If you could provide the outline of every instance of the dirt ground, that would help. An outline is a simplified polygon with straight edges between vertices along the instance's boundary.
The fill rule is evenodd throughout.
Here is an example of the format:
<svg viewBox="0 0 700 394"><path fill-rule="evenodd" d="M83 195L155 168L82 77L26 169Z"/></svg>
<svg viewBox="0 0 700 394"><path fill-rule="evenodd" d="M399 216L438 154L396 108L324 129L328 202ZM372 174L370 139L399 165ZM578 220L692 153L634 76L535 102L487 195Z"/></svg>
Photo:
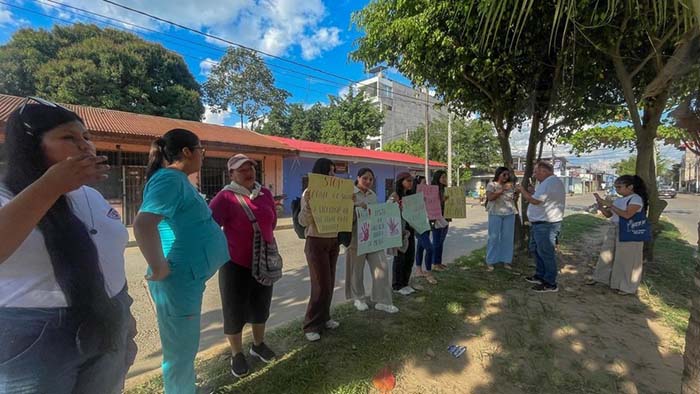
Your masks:
<svg viewBox="0 0 700 394"><path fill-rule="evenodd" d="M522 285L500 294L484 296L484 308L476 308L472 314L468 313L463 326L456 328L444 349L425 349L422 357L414 357L407 362L397 378L397 385L393 393L470 393L474 394L511 393L678 393L680 389L683 337L666 325L645 301L648 296L641 289L639 296L621 296L601 285L587 286L584 279L594 267L603 233L591 233L584 241L560 254L560 293L533 294L523 279ZM467 350L459 359L446 352L449 344L465 346ZM529 275L532 268L522 263L518 276Z"/></svg>

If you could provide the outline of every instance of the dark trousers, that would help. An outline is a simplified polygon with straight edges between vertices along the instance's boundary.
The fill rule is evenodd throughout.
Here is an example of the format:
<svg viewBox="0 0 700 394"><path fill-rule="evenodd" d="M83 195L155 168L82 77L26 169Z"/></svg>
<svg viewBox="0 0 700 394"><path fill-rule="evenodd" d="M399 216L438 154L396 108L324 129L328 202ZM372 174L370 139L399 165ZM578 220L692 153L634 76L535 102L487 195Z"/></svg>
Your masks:
<svg viewBox="0 0 700 394"><path fill-rule="evenodd" d="M325 324L330 318L330 307L334 290L336 267L337 261L339 254L339 245L337 237L329 238L307 237L305 245L305 253L309 269L309 273L311 285L311 292L303 326L304 332L313 332L320 333L325 326Z"/></svg>
<svg viewBox="0 0 700 394"><path fill-rule="evenodd" d="M393 264L393 270L392 287L394 290L398 290L404 287L408 286L415 258L415 239L414 232L412 231L408 238L408 248L404 254L400 252L394 257Z"/></svg>

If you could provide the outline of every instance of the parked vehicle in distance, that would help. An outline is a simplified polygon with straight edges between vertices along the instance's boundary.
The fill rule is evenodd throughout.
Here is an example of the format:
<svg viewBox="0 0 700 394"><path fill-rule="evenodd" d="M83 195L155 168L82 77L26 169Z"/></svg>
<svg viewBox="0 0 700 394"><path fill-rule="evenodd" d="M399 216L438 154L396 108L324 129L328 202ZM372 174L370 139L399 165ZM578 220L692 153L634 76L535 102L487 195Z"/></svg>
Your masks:
<svg viewBox="0 0 700 394"><path fill-rule="evenodd" d="M676 197L677 193L675 189L671 187L666 186L664 187L660 187L658 191L659 197L662 198L667 198L672 199Z"/></svg>

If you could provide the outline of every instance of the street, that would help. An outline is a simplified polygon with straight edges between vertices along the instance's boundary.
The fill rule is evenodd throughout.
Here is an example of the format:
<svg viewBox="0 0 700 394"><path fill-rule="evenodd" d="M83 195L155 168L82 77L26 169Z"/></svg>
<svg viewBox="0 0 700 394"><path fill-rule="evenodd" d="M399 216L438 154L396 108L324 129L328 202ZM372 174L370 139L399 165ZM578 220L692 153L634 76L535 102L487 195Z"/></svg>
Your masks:
<svg viewBox="0 0 700 394"><path fill-rule="evenodd" d="M128 375L127 387L141 382L160 367L161 357L160 346L155 315L147 294L143 277L146 267L145 261L137 248L128 248L125 254L130 293L135 300L131 310L138 323L137 341L139 348L138 356ZM267 324L269 328L303 317L309 293L308 272L303 251L304 241L298 238L292 229L276 231L276 237L285 265L284 277L275 285L270 318ZM444 250L444 261L449 262L486 244L487 234L487 216L483 207L478 205L467 205L467 219L459 219L452 222ZM206 357L207 353L218 352L227 346L223 333L223 329L217 276L209 281L204 297L202 312L200 350L200 357ZM677 225L687 239L694 243L696 239L697 222L700 217L700 197L696 196L679 194L676 199L668 200L669 205L665 213L666 217ZM567 214L582 212L592 205L594 200L591 194L567 198ZM345 302L344 291L344 282L345 272L344 258L341 254L338 264L334 304ZM370 290L371 280L368 269L365 269L365 278L368 294Z"/></svg>

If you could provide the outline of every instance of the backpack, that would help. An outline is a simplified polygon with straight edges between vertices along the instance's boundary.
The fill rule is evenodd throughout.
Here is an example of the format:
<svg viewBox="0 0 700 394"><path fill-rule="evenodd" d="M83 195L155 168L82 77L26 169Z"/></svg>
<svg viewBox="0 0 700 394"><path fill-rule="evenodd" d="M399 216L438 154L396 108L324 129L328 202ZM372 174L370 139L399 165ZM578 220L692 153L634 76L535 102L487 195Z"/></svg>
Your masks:
<svg viewBox="0 0 700 394"><path fill-rule="evenodd" d="M301 198L296 198L291 202L292 216L292 220L294 229L297 235L301 239L305 239L305 226L300 225L298 218L301 208Z"/></svg>

